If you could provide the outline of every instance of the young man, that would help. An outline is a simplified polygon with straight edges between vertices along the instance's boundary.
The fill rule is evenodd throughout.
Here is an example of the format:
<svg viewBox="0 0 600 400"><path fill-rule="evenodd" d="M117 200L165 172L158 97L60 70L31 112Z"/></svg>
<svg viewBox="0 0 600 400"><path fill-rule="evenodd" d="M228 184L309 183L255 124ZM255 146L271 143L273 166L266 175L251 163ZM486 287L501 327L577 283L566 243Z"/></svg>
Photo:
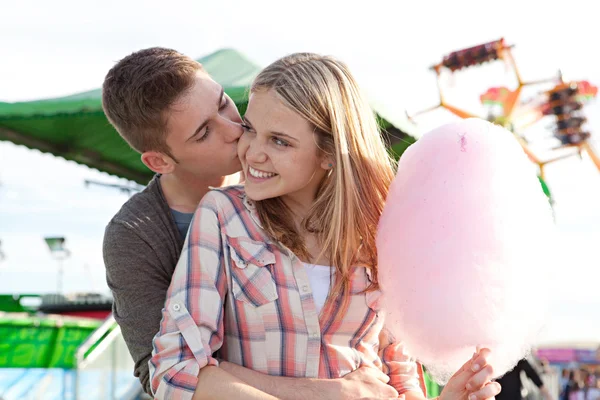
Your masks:
<svg viewBox="0 0 600 400"><path fill-rule="evenodd" d="M114 297L113 313L135 363L135 376L139 377L145 391L150 394L148 364L152 351L152 341L159 328L162 310L173 273L181 252L189 223L198 204L209 188L239 183L240 162L237 157L237 142L242 133L241 119L235 106L219 84L212 80L199 63L173 50L161 48L151 48L138 51L122 59L108 72L103 85L103 108L110 122L131 147L140 153L143 163L156 174L146 188L127 201L109 223L105 232L103 250L107 280ZM340 379L326 380L269 376L228 362L220 362L219 373L203 374L203 387L208 387L226 371L230 383L227 387L232 398L275 399L314 399L394 398L399 394L387 384L389 377L375 368L362 367ZM487 372L462 369L459 384L464 388L468 382L475 391L483 386ZM470 362L485 365L485 355L481 355ZM200 397L211 394L195 393Z"/></svg>
<svg viewBox="0 0 600 400"><path fill-rule="evenodd" d="M116 64L108 73L104 81L102 98L104 111L110 122L131 147L140 153L143 163L156 174L145 190L129 199L109 223L105 232L103 251L108 285L114 296L113 315L119 324L135 364L135 373L148 393L148 362L152 349L152 339L158 330L165 298L194 210L210 187L239 183L240 164L237 155L237 141L242 132L238 111L221 87L206 74L199 63L173 50L158 48L150 48L133 53Z"/></svg>

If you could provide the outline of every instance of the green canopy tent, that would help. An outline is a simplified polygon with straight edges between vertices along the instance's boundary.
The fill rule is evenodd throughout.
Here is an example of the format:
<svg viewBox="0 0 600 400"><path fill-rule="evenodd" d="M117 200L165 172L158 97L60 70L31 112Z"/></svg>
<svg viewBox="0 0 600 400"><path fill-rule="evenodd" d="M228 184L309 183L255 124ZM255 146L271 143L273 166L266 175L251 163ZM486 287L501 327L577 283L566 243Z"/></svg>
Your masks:
<svg viewBox="0 0 600 400"><path fill-rule="evenodd" d="M139 155L129 147L108 122L103 112L101 104L101 89L93 90L64 97L17 103L0 103L0 140L8 141L70 160L107 173L132 180L144 185L150 180L153 174L141 163ZM243 54L231 49L222 49L198 60L215 80L222 85L243 114L247 104L247 91L250 84L261 68L247 59ZM411 135L415 127L400 113L393 123L379 115L379 120L386 140L400 154L409 142L413 141Z"/></svg>

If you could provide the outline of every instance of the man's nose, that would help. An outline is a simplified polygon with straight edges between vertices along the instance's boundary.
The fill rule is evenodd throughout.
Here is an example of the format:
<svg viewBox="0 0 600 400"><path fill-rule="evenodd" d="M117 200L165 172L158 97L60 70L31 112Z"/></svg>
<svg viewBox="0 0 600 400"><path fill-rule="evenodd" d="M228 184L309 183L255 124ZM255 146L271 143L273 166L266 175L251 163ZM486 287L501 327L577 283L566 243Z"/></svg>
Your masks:
<svg viewBox="0 0 600 400"><path fill-rule="evenodd" d="M241 124L227 119L223 127L223 135L226 142L229 143L236 141L240 138L243 133L243 129Z"/></svg>

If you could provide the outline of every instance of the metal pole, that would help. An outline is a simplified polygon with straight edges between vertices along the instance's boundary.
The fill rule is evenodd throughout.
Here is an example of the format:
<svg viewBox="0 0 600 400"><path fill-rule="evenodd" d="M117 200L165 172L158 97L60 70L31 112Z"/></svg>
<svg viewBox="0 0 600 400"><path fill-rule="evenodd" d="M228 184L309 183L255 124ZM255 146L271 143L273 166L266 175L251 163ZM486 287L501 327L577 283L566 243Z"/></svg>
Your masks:
<svg viewBox="0 0 600 400"><path fill-rule="evenodd" d="M111 355L111 385L112 389L111 394L111 400L118 400L116 395L117 393L117 348L115 340L110 344L112 348Z"/></svg>
<svg viewBox="0 0 600 400"><path fill-rule="evenodd" d="M59 257L58 261L58 265L57 284L57 294L62 294L63 278L64 272L63 259Z"/></svg>

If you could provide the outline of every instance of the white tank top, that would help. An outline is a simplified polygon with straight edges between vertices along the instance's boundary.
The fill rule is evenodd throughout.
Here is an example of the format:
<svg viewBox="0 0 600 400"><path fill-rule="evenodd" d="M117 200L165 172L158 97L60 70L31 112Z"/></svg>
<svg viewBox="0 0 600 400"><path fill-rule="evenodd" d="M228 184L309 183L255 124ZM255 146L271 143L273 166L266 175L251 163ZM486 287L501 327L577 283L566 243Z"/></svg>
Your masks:
<svg viewBox="0 0 600 400"><path fill-rule="evenodd" d="M329 293L332 275L335 271L329 266L308 264L309 263L303 263L308 276L314 302L316 307L317 312L319 314L323 306Z"/></svg>

